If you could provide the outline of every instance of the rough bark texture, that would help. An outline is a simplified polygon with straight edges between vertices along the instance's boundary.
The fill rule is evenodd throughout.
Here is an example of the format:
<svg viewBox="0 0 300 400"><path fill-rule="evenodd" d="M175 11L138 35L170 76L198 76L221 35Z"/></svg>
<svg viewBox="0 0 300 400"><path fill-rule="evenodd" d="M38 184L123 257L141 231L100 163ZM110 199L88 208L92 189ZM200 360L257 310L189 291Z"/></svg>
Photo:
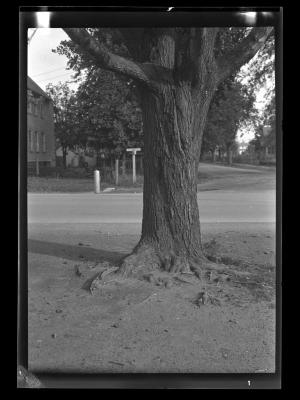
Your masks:
<svg viewBox="0 0 300 400"><path fill-rule="evenodd" d="M120 270L126 274L136 269L145 268L144 256L148 265L154 268L158 266L170 272L176 272L181 270L198 269L205 260L201 244L199 213L197 201L197 170L201 147L201 141L209 104L216 87L216 81L213 72L213 64L209 53L212 49L212 37L208 37L206 42L202 37L202 55L199 74L194 80L187 79L183 69L187 68L184 57L180 59L179 55L185 52L187 48L179 48L177 56L177 67L173 84L157 84L152 91L142 86L140 95L143 119L144 139L144 180L142 233L140 241L132 256L123 263ZM156 57L155 61L171 68L174 61L174 50L169 37L161 37L155 50Z"/></svg>

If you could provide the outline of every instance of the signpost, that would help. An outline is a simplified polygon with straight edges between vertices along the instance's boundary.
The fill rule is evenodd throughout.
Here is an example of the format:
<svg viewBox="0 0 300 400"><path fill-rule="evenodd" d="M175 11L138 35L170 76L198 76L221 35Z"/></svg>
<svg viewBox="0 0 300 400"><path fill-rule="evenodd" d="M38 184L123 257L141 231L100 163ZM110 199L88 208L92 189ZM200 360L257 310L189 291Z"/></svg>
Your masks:
<svg viewBox="0 0 300 400"><path fill-rule="evenodd" d="M141 148L129 148L125 150L132 153L133 175L133 184L137 183L136 182L136 163L135 156L137 151L141 151Z"/></svg>
<svg viewBox="0 0 300 400"><path fill-rule="evenodd" d="M95 170L94 173L94 190L96 194L99 194L100 192L100 174L99 170Z"/></svg>
<svg viewBox="0 0 300 400"><path fill-rule="evenodd" d="M116 159L115 162L115 182L117 186L119 182L119 159Z"/></svg>

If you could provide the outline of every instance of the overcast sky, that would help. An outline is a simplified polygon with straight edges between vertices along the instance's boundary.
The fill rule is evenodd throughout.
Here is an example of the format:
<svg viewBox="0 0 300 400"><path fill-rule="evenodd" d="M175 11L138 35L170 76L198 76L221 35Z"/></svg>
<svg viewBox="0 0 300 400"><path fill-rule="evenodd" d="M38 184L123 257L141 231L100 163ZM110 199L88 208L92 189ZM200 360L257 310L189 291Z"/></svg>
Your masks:
<svg viewBox="0 0 300 400"><path fill-rule="evenodd" d="M68 37L62 29L58 28L39 28L32 38L28 47L28 74L44 91L47 84L50 83L56 84L60 81L64 82L70 80L73 72L66 69L67 65L67 57L53 53L51 50L56 48L62 40L68 39ZM31 36L34 30L29 28L28 36Z"/></svg>
<svg viewBox="0 0 300 400"><path fill-rule="evenodd" d="M48 83L57 84L60 80L61 82L72 81L72 71L67 70L67 57L53 53L51 49L55 49L59 45L61 41L69 39L66 33L61 28L41 28L37 29L28 46L28 74L44 91ZM243 132L243 137L239 131L238 138L239 141L250 141L254 136L254 132L250 132ZM265 90L262 89L258 95L257 100L258 100L257 105L263 105L265 101ZM71 88L75 90L77 86L75 83L70 83ZM28 34L28 38L33 33L34 29L29 29Z"/></svg>

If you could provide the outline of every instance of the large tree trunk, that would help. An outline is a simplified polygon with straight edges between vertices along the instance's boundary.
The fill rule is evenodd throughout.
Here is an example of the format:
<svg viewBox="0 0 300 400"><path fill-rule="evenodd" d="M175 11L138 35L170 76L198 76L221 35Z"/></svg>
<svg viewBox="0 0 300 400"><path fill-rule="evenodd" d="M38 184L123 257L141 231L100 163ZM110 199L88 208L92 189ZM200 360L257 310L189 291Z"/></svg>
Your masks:
<svg viewBox="0 0 300 400"><path fill-rule="evenodd" d="M142 233L140 241L131 256L127 258L121 267L121 271L125 274L142 269L152 269L158 266L172 272L199 268L205 260L201 243L199 215L197 200L197 170L200 153L200 144L208 106L199 100L195 101L189 86L182 83L174 87L166 85L160 87L156 94L144 89L141 95L144 133L144 177Z"/></svg>

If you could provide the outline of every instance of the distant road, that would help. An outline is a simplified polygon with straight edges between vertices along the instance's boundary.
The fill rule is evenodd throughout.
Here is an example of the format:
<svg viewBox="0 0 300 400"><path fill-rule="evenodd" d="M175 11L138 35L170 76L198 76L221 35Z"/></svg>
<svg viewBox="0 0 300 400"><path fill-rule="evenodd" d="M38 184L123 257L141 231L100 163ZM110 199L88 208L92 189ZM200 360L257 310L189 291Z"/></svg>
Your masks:
<svg viewBox="0 0 300 400"><path fill-rule="evenodd" d="M28 193L28 223L122 223L126 222L135 223L141 223L142 217L142 193L119 194L69 193ZM262 223L275 222L275 212L276 208L275 199L275 190L246 191L212 190L198 193L198 201L200 216L200 220L204 223L229 222L258 222Z"/></svg>

